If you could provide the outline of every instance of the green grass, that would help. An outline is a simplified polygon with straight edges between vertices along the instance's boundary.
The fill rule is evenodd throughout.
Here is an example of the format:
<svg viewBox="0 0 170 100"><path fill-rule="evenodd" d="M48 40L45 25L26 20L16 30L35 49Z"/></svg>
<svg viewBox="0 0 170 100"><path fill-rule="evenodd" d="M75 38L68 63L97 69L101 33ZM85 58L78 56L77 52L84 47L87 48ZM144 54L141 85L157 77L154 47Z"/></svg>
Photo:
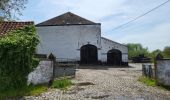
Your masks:
<svg viewBox="0 0 170 100"><path fill-rule="evenodd" d="M31 86L25 87L21 89L10 90L6 91L0 92L0 100L8 99L12 98L13 100L14 98L17 99L23 96L38 95L39 95L39 94L44 92L48 89L47 86L41 85L37 85L35 86Z"/></svg>
<svg viewBox="0 0 170 100"><path fill-rule="evenodd" d="M26 95L38 95L42 93L43 92L47 91L48 87L43 85L39 85L35 86L32 86L28 88L28 93L27 91Z"/></svg>
<svg viewBox="0 0 170 100"><path fill-rule="evenodd" d="M68 89L66 88L72 85L72 84L71 80L67 79L68 78L64 78L62 79L54 80L53 85L52 83L52 88L64 89Z"/></svg>
<svg viewBox="0 0 170 100"><path fill-rule="evenodd" d="M138 79L138 80L143 83L147 85L148 86L156 86L156 81L153 79L152 79L145 77L144 78L143 76Z"/></svg>
<svg viewBox="0 0 170 100"><path fill-rule="evenodd" d="M21 97L26 96L33 96L38 95L42 93L47 91L48 89L49 88L45 85L35 85L37 86L30 85L32 86L27 86L21 89L10 90L1 92L0 90L0 100L11 99L17 100ZM61 78L63 79L54 80L54 81L51 87L53 88L64 89L64 90L68 88L67 87L71 86L72 85L71 80L70 80L66 78Z"/></svg>
<svg viewBox="0 0 170 100"><path fill-rule="evenodd" d="M156 87L162 89L164 89L170 91L170 86L161 85L157 85L156 82L156 80L154 79L149 78L142 76L137 80L147 85L148 86Z"/></svg>

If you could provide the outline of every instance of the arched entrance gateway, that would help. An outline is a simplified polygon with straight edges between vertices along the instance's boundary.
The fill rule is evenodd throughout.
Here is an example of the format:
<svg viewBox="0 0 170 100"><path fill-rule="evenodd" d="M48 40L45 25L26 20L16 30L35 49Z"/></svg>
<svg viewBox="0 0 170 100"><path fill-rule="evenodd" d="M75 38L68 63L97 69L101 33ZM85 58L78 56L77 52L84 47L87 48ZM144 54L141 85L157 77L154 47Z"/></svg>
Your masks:
<svg viewBox="0 0 170 100"><path fill-rule="evenodd" d="M110 65L121 65L122 61L122 55L121 51L116 49L111 49L113 50L109 50L107 53L107 64Z"/></svg>
<svg viewBox="0 0 170 100"><path fill-rule="evenodd" d="M80 55L81 59L80 63L83 64L96 64L98 60L98 54L97 47L93 45L89 44L82 46L80 50Z"/></svg>

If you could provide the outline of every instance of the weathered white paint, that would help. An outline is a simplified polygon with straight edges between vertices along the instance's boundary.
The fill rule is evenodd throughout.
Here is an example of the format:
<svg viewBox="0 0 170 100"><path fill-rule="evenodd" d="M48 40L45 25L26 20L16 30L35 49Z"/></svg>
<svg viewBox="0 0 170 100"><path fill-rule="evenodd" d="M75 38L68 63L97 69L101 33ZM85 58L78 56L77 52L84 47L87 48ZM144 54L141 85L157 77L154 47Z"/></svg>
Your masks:
<svg viewBox="0 0 170 100"><path fill-rule="evenodd" d="M99 24L95 24L97 25L74 25L56 26L45 26L37 27L37 31L40 38L40 44L39 44L37 49L38 53L43 54L48 54L52 53L58 58L64 58L75 59L78 61L80 61L80 49L83 45L90 44L95 45L98 49L98 60L105 61L107 60L107 56L105 54L110 50L113 48L115 48L119 49L122 53L122 61L124 62L128 62L128 58L127 51L128 53L127 47L123 45L112 41L108 41L107 39L101 38L101 25Z"/></svg>
<svg viewBox="0 0 170 100"><path fill-rule="evenodd" d="M37 31L40 38L40 43L38 47L38 53L43 54L48 54L52 53L58 58L67 58L80 60L80 50L81 46L88 44L88 43L94 45L99 48L100 48L100 40L101 34L100 25L73 25L69 26L51 26L37 27Z"/></svg>
<svg viewBox="0 0 170 100"><path fill-rule="evenodd" d="M28 85L32 83L33 84L35 85L40 84L48 83L52 77L53 75L53 62L52 61L48 61L44 60L45 61L40 61L40 62L37 68L32 72L28 75L28 82L27 80Z"/></svg>
<svg viewBox="0 0 170 100"><path fill-rule="evenodd" d="M159 60L161 61L157 61L157 71L156 69L158 83L163 85L167 85L170 86L170 60Z"/></svg>

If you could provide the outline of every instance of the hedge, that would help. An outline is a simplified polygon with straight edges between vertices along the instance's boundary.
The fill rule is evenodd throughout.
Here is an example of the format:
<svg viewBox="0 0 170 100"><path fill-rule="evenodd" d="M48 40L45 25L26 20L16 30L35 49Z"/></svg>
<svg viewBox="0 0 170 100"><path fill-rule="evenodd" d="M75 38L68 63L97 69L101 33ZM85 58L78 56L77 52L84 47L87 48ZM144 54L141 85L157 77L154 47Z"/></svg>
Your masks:
<svg viewBox="0 0 170 100"><path fill-rule="evenodd" d="M38 36L36 33L35 27L33 26L26 26L26 27L18 29L14 31L9 32L6 36L0 37L0 91L3 91L11 89L18 89L23 87L27 85L27 77L28 75L32 70L35 66L35 62L34 55L36 48L39 42Z"/></svg>

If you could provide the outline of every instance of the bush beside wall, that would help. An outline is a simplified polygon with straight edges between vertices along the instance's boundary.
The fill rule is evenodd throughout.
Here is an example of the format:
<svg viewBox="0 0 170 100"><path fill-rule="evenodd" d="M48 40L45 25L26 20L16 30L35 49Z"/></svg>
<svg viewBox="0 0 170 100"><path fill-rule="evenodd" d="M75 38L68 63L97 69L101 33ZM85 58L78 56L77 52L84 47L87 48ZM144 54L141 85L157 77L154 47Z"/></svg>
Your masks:
<svg viewBox="0 0 170 100"><path fill-rule="evenodd" d="M8 35L1 37L0 38L0 91L4 91L10 89L16 89L24 87L27 83L27 76L32 70L36 65L35 64L36 62L34 58L34 54L36 49L37 44L39 43L38 36L36 33L35 27L33 26L26 26L26 27L9 32Z"/></svg>

